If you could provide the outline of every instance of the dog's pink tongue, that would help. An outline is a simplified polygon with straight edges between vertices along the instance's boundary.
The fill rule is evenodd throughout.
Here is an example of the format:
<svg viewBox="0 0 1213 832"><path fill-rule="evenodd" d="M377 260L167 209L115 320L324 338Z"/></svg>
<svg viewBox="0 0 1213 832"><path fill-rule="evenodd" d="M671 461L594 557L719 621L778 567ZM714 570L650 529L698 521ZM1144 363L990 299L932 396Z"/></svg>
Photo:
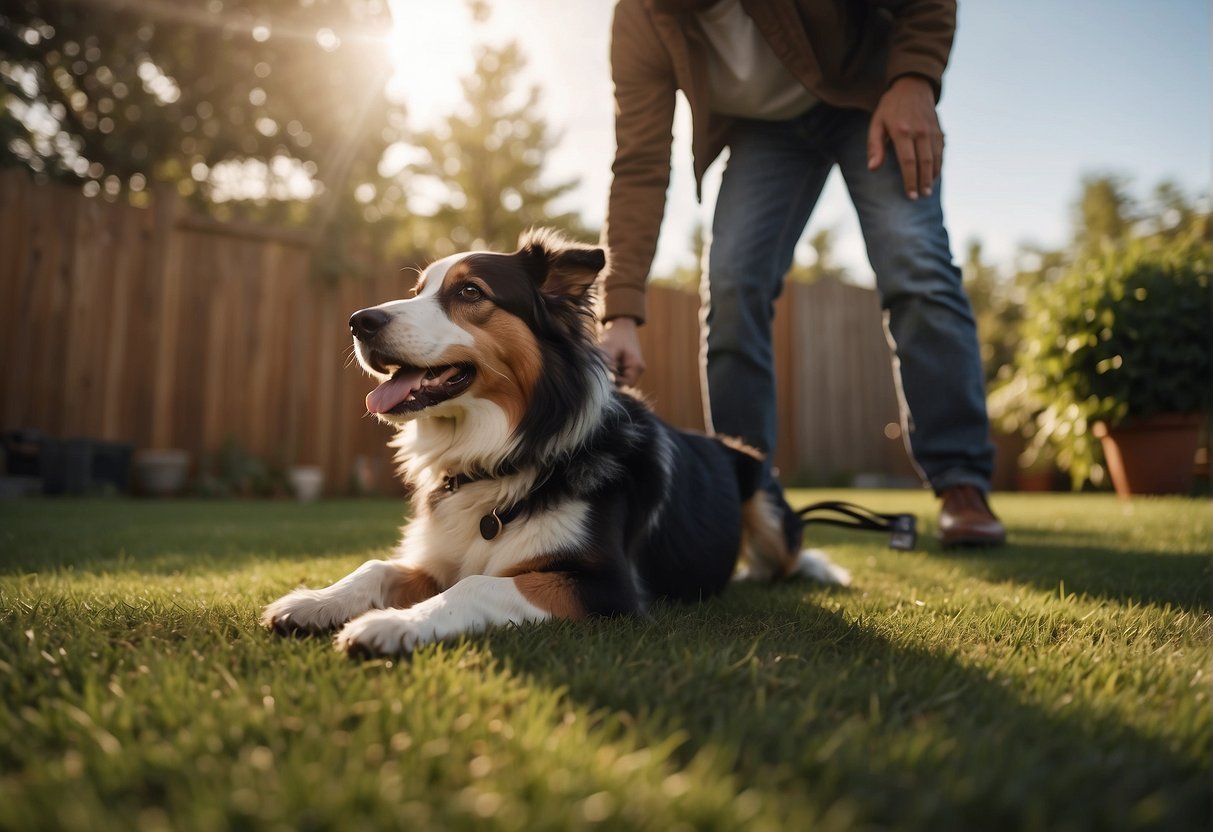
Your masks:
<svg viewBox="0 0 1213 832"><path fill-rule="evenodd" d="M409 373L399 373L370 392L366 397L366 408L369 413L386 413L407 399L413 391L420 389L425 370L417 370Z"/></svg>

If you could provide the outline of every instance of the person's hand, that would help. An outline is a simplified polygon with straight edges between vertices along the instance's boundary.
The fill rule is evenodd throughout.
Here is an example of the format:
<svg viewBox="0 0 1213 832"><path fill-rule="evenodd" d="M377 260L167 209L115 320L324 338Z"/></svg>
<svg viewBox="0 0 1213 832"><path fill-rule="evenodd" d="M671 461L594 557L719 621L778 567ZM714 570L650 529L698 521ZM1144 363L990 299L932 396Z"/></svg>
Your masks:
<svg viewBox="0 0 1213 832"><path fill-rule="evenodd" d="M935 109L934 89L929 81L919 76L907 75L897 78L882 96L872 117L868 137L868 168L872 172L884 164L887 144L891 141L901 169L906 195L912 200L932 192L933 183L940 176L944 145L944 138Z"/></svg>
<svg viewBox="0 0 1213 832"><path fill-rule="evenodd" d="M628 317L613 318L606 322L599 336L599 347L606 357L608 366L615 374L617 386L628 386L636 384L645 369L644 361L637 332L637 323L635 319Z"/></svg>

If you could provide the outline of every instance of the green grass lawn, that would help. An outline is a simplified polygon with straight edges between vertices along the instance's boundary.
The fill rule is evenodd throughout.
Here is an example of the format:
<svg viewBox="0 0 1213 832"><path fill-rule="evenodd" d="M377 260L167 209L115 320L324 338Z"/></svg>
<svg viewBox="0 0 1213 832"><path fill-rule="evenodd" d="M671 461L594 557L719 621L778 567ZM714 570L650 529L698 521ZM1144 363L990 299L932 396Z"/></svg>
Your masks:
<svg viewBox="0 0 1213 832"><path fill-rule="evenodd" d="M244 502L27 501L0 504L0 830L417 829L965 829L1210 829L1209 502L1177 499L1123 503L1104 495L999 496L995 504L1011 529L1012 545L997 551L941 551L932 539L933 500L919 492L797 492L794 503L840 496L880 509L917 511L924 532L918 552L893 553L879 535L811 527L809 538L854 572L854 587L834 591L803 583L731 587L723 597L695 606L661 606L644 618L530 626L423 650L408 661L349 661L323 640L274 638L256 625L260 606L300 583L325 584L393 545L403 508L391 501L336 501L314 505Z"/></svg>

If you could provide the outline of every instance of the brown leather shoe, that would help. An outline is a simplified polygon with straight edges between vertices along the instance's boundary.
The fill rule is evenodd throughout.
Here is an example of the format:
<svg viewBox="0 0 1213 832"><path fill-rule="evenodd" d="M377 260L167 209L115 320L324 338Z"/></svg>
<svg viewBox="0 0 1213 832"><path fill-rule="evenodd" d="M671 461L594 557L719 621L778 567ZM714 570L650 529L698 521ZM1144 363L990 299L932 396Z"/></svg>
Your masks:
<svg viewBox="0 0 1213 832"><path fill-rule="evenodd" d="M1006 540L1006 530L1002 523L991 511L983 491L976 486L964 485L944 490L941 494L942 504L939 520L939 536L943 546L995 546L1004 544Z"/></svg>

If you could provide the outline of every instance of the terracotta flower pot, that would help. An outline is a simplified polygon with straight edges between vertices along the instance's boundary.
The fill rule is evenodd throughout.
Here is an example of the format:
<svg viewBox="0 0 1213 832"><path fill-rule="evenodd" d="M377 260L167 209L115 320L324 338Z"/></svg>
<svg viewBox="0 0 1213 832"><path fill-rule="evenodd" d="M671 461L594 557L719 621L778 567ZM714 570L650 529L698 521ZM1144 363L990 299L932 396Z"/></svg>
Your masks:
<svg viewBox="0 0 1213 832"><path fill-rule="evenodd" d="M1206 419L1205 413L1192 413L1163 413L1112 427L1100 422L1093 424L1093 432L1101 441L1107 467L1118 496L1124 500L1135 494L1187 494L1193 486L1194 461L1200 438L1200 430Z"/></svg>

